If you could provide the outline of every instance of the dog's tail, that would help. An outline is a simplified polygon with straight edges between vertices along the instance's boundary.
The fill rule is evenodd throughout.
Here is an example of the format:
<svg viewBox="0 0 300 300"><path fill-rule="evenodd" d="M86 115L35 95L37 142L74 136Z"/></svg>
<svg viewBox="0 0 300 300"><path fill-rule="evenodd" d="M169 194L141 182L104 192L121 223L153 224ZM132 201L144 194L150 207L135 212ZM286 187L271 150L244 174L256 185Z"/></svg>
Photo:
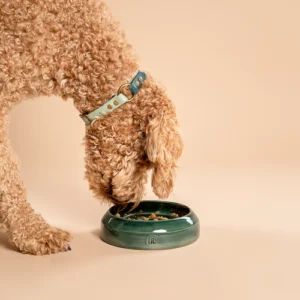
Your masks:
<svg viewBox="0 0 300 300"><path fill-rule="evenodd" d="M163 113L150 121L147 127L146 133L147 135L146 151L148 158L153 164L152 186L155 194L162 199L168 198L173 189L175 176L175 171L177 167L177 159L181 156L183 149L183 142L179 132L177 119L175 113Z"/></svg>

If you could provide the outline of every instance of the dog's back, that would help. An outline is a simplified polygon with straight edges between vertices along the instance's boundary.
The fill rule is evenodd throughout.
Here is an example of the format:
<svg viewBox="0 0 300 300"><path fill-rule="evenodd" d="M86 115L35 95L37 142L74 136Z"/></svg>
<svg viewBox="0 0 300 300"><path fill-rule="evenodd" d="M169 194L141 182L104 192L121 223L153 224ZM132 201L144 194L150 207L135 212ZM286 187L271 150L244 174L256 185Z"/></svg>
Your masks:
<svg viewBox="0 0 300 300"><path fill-rule="evenodd" d="M25 98L29 97L54 94L57 87L57 72L61 65L63 56L66 55L66 50L68 46L73 56L74 54L74 49L82 42L78 28L85 30L99 22L99 10L95 10L95 1L42 0L29 0L25 1L21 0L0 0L0 101L1 105L0 112L8 109L14 104L19 102Z"/></svg>
<svg viewBox="0 0 300 300"><path fill-rule="evenodd" d="M9 107L15 102L20 101L20 92L27 90L31 95L29 82L33 81L36 68L33 64L34 50L38 43L40 26L38 23L41 16L41 5L38 4L38 1L0 0L0 98L2 110Z"/></svg>

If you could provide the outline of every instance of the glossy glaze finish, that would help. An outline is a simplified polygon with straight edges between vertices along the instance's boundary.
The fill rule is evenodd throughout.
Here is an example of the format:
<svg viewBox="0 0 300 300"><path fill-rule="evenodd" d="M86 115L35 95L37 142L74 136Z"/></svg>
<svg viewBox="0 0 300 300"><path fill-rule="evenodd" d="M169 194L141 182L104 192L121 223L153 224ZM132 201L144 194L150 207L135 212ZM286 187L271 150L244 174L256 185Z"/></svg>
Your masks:
<svg viewBox="0 0 300 300"><path fill-rule="evenodd" d="M198 218L190 208L181 204L172 202L156 201L142 201L138 208L131 212L129 212L132 206L130 206L123 211L119 211L117 207L112 207L104 216L102 220L101 231L101 236L102 240L109 244L119 247L133 249L156 250L176 248L188 245L194 242L198 239L200 232L200 226ZM170 218L169 220L151 221L146 221L128 220L128 218L141 215L148 216L158 211L160 215ZM171 217L173 213L177 213L181 217L175 218ZM118 212L122 217L115 217Z"/></svg>

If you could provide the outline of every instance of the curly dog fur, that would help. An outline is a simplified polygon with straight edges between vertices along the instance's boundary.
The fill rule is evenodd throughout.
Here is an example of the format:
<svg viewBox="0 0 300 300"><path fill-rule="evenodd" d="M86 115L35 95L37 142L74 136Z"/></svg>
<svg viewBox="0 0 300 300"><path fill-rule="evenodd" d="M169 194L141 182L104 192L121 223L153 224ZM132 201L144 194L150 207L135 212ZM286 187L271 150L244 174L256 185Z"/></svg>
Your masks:
<svg viewBox="0 0 300 300"><path fill-rule="evenodd" d="M9 113L14 106L24 100L43 95L56 95L66 100L71 98L80 114L90 112L102 105L115 93L122 84L130 82L139 68L138 62L119 25L113 18L104 3L97 4L95 0L0 0L0 221L1 227L5 227L12 243L23 253L42 255L69 250L70 234L62 230L50 226L40 215L36 214L27 201L25 188L20 175L18 162L12 151L8 137ZM132 200L138 204L142 198L147 177L147 170L153 169L152 184L154 192L161 198L166 199L172 190L177 160L182 152L183 144L179 133L175 109L163 88L147 73L148 77L134 101L128 103L104 118L98 120L86 128L85 144L86 152L86 177L95 196L111 203L125 205Z"/></svg>

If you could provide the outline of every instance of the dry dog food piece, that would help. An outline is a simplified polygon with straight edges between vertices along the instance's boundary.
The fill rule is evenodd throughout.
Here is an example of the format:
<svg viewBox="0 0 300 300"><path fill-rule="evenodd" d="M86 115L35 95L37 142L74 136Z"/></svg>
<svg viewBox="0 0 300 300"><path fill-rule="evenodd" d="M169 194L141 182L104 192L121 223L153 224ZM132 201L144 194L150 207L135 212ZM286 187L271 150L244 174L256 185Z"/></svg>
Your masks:
<svg viewBox="0 0 300 300"><path fill-rule="evenodd" d="M174 213L170 216L175 217L176 217L176 218L180 216L176 213Z"/></svg>
<svg viewBox="0 0 300 300"><path fill-rule="evenodd" d="M114 217L120 218L122 216L118 213L114 215L116 216Z"/></svg>
<svg viewBox="0 0 300 300"><path fill-rule="evenodd" d="M157 219L162 220L170 220L167 218L162 216L158 216Z"/></svg>
<svg viewBox="0 0 300 300"><path fill-rule="evenodd" d="M159 216L158 213L160 212L155 212L157 213L152 213L151 215L147 217L148 216L132 216L129 218L127 218L127 220L136 221L157 221L164 220L162 221L169 220L169 218L163 216ZM179 217L179 215L175 213L174 212L171 216L174 218L175 217ZM120 214L116 214L115 216L117 217L121 217ZM140 213L143 213L141 209Z"/></svg>
<svg viewBox="0 0 300 300"><path fill-rule="evenodd" d="M144 216L134 216L131 218L126 219L128 220L132 220L143 221L147 221L151 220L155 221L164 220L170 220L167 218L162 216L158 216L154 214L152 214L152 215L148 217Z"/></svg>

